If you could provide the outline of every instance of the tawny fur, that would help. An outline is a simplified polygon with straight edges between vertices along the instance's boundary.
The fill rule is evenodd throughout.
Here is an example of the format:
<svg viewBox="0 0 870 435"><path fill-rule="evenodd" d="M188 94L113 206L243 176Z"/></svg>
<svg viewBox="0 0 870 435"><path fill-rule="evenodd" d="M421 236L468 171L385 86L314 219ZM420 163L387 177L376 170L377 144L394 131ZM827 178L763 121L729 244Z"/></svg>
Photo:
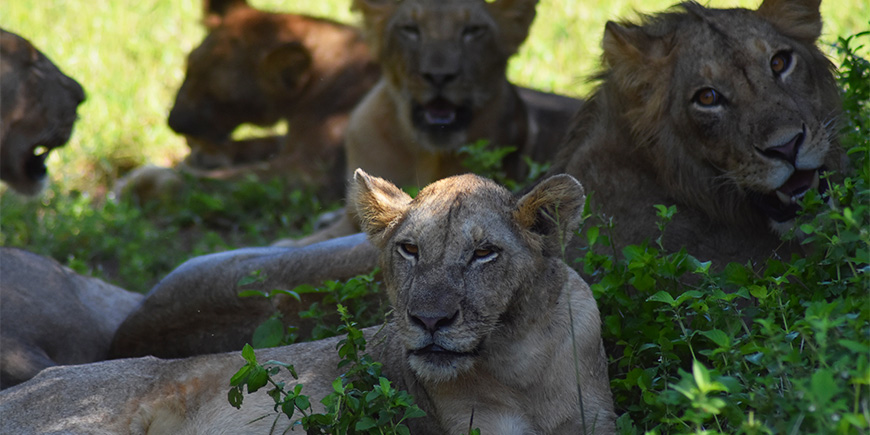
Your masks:
<svg viewBox="0 0 870 435"><path fill-rule="evenodd" d="M486 179L468 175L446 179L427 187L413 201L392 185L359 171L355 178L353 203L367 218L363 225L379 251L387 293L396 314L380 333L366 329L370 351L396 387L409 390L428 417L409 421L412 434L457 434L467 430L473 408L475 425L484 433L515 434L527 433L562 434L591 433L614 434L614 418L596 304L586 283L562 261L556 246L570 235L570 228L578 223L583 205L583 190L575 180L565 175L552 178L519 199ZM271 400L265 393L248 394L240 411L229 406L226 397L228 379L244 363L237 352L176 360L161 360L150 357L48 369L27 383L0 392L0 432L23 433L59 431L99 433L267 433L275 417ZM319 399L332 391L331 382L337 375L336 338L257 352L260 360L274 359L294 364L315 408L320 409ZM454 320L440 325L431 335L408 316L439 315L444 310L458 310ZM462 355L414 352L429 341ZM397 249L410 242L418 248L418 257L410 258ZM277 431L283 431L290 422L279 417ZM582 416L578 396L578 380L582 396ZM296 381L279 374L291 387ZM49 412L51 417L37 418L40 412Z"/></svg>
<svg viewBox="0 0 870 435"><path fill-rule="evenodd" d="M535 13L536 0L501 0L490 2L479 0L410 0L399 2L356 0L353 6L362 13L365 36L383 72L382 78L352 112L346 135L347 180L355 168L361 168L401 186L420 186L445 177L466 172L457 149L481 139L489 140L491 147L513 146L518 150L507 157L504 163L506 174L515 179L523 179L527 170L523 156L545 163L553 158L571 117L582 104L581 100L519 88L508 81L505 73L508 60L526 38ZM279 241L278 246L307 244L359 231L351 213L329 228L299 241ZM425 120L432 103L437 101L451 105L456 120L441 125Z"/></svg>
<svg viewBox="0 0 870 435"><path fill-rule="evenodd" d="M604 70L599 77L601 84L580 111L550 174L567 173L579 179L590 194L593 211L616 223L612 236L617 253L625 245L658 237L654 204L677 205L678 214L668 227L664 240L667 250L677 250L685 246L689 253L722 266L729 261L761 260L778 256L786 258L800 247L795 243L782 243L777 230L790 225L789 212L775 216L754 205L752 198L775 200L776 190L788 191L797 169L809 174L819 168L831 171L840 170L843 153L836 139L836 120L840 105L830 63L815 45L821 26L817 0L766 0L757 11L742 9L714 10L689 2L672 11L648 17L637 23L608 23L604 33ZM720 104L705 108L694 98L704 89L715 89L722 99ZM790 54L791 64L781 75L773 72L772 62L781 52ZM789 150L789 139L798 144Z"/></svg>
<svg viewBox="0 0 870 435"><path fill-rule="evenodd" d="M208 29L207 37L189 54L185 79L178 92L168 122L173 129L187 137L192 151L182 168L199 176L227 178L253 173L269 176L282 176L299 183L319 187L320 195L338 198L342 197L344 165L342 144L350 112L379 78L380 71L358 29L327 19L291 13L271 13L253 8L244 1L205 1L205 24ZM231 140L230 135L235 128L244 123L268 126L285 120L289 129L286 136L239 141Z"/></svg>
<svg viewBox="0 0 870 435"><path fill-rule="evenodd" d="M26 381L45 368L56 365L90 363L107 358L111 340L116 328L143 298L141 294L133 293L94 278L79 275L53 260L23 250L1 247L0 252L0 389Z"/></svg>

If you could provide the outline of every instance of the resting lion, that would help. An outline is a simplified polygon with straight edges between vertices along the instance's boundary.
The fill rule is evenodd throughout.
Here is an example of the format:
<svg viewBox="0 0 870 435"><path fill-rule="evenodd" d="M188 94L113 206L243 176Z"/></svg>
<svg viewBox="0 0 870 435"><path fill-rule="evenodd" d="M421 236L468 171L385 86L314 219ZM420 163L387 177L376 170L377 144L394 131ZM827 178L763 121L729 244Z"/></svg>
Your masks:
<svg viewBox="0 0 870 435"><path fill-rule="evenodd" d="M491 181L472 175L448 178L428 186L413 200L389 182L357 171L350 196L362 219L362 226L378 250L387 294L396 314L378 336L373 328L366 330L372 356L384 363L384 372L397 387L410 391L428 417L408 421L412 434L457 434L467 431L474 411L473 425L486 434L614 433L614 417L596 304L586 283L561 260L561 249L580 217L585 199L581 187L571 176L553 176L519 199ZM237 352L176 360L148 357L49 369L30 381L0 393L0 432L13 433L86 430L101 433L269 433L273 418L257 418L272 412L271 398L263 392L248 396L240 410L230 407L226 398L228 380L243 362ZM316 408L320 398L331 391L338 360L334 339L260 351L259 360L276 359L294 364ZM274 432L282 432L289 422L282 418ZM582 408L577 392L582 389Z"/></svg>
<svg viewBox="0 0 870 435"><path fill-rule="evenodd" d="M467 172L457 151L461 147L481 139L488 139L492 147L514 146L517 150L504 161L505 172L510 178L522 180L527 170L523 156L542 163L552 159L572 116L582 104L581 100L519 88L508 81L505 73L508 60L525 40L534 17L537 0L408 0L402 1L354 0L354 7L362 12L367 39L383 71L383 77L352 112L346 135L347 178L358 167L401 186L421 186L444 177ZM330 228L296 242L303 245L359 231L352 216L346 216ZM282 240L278 245L294 244Z"/></svg>
<svg viewBox="0 0 870 435"><path fill-rule="evenodd" d="M208 36L189 54L186 75L168 119L170 128L187 137L192 152L186 162L186 169L199 175L224 178L250 172L284 176L312 184L331 186L337 199L344 186L344 163L342 145L350 111L380 77L380 69L373 60L359 30L334 21L297 14L265 12L251 7L243 0L204 0ZM285 119L289 130L286 137L232 141L230 135L237 126L246 123L268 126Z"/></svg>
<svg viewBox="0 0 870 435"><path fill-rule="evenodd" d="M111 340L117 327L143 298L142 294L132 293L94 278L79 275L53 260L19 249L0 247L0 388L6 388L31 378L44 368L62 364L79 364L103 360L107 357Z"/></svg>
<svg viewBox="0 0 870 435"><path fill-rule="evenodd" d="M0 29L0 102L0 178L17 192L26 195L36 195L44 188L47 177L45 161L50 151L66 144L71 134L73 125L77 118L77 108L85 98L84 91L78 82L61 72L49 59L26 40L15 34Z"/></svg>
<svg viewBox="0 0 870 435"><path fill-rule="evenodd" d="M639 23L607 23L603 41L605 69L600 76L602 82L578 114L561 154L549 172L575 175L589 192L593 209L616 222L613 237L616 248L658 237L654 204L677 205L678 213L666 229L664 247L675 252L685 245L690 255L722 265L730 261L762 260L776 255L787 259L799 246L781 241L779 234L791 225L798 209L795 200L811 189L825 190L827 182L819 179L822 172L840 170L843 152L837 141L837 118L841 105L830 62L815 45L822 26L817 0L765 0L758 9L709 9L694 3L681 4L677 10L648 17Z"/></svg>

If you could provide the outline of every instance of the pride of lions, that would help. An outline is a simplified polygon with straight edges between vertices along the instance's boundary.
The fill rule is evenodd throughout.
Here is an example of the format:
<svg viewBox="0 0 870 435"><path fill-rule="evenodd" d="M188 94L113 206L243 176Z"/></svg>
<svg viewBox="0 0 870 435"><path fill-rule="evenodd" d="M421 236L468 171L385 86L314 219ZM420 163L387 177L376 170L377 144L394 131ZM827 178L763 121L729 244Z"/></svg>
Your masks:
<svg viewBox="0 0 870 435"><path fill-rule="evenodd" d="M392 313L383 328L366 329L371 351L393 384L410 392L427 416L408 422L413 434L465 433L471 420L485 434L615 433L615 418L596 303L585 281L563 261L584 248L585 237L573 237L587 204L595 215L615 222L612 238L616 248L658 236L654 204L676 205L679 209L662 241L667 250L681 249L716 265L800 254L800 247L779 237L792 226L800 197L814 188L823 192L845 166L836 128L840 102L831 64L816 45L822 26L818 0L764 0L757 9L712 9L692 2L633 22L608 22L604 30L602 66L596 90L584 101L522 88L507 81L506 64L528 35L538 0L352 0L362 17L362 30L313 17L262 12L238 0L205 2L207 38L189 57L188 72L168 121L192 146L186 169L205 175L265 170L319 185L325 190L345 189L346 209L332 226L303 240L196 257L172 272L144 297L73 273L52 261L19 250L0 248L0 363L0 433L268 433L274 420L259 418L273 406L267 394L251 395L240 410L227 404L228 379L243 364L238 352L259 323L276 310L295 317L303 304L291 300L243 301L236 296L238 279L258 269L268 278L262 289L350 277L379 267ZM46 170L33 149L59 147L67 140L83 91L21 37L2 33L2 179L23 194L35 194ZM259 359L294 363L305 386L317 405L339 374L336 338L259 351ZM459 147L480 139L517 149L503 161L508 176L525 178L529 161L552 162L547 174L518 194L462 169ZM236 144L228 139L233 128L244 122L268 123L285 118L292 127L286 136ZM412 184L427 186L413 199L400 188ZM57 341L58 328L89 332ZM46 99L45 94L56 88L63 98ZM284 418L274 430L289 429L292 422Z"/></svg>

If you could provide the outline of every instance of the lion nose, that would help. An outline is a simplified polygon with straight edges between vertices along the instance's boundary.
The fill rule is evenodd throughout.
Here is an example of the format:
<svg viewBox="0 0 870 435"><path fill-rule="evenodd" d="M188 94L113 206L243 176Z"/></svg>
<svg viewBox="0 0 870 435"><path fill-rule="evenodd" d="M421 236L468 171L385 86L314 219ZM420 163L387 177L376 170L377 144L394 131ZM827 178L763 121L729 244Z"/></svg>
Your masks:
<svg viewBox="0 0 870 435"><path fill-rule="evenodd" d="M434 86L440 88L446 85L454 80L458 75L454 73L424 73L423 75L424 79Z"/></svg>
<svg viewBox="0 0 870 435"><path fill-rule="evenodd" d="M795 165L797 155L798 151L804 140L805 136L805 130L794 136L784 144L771 147L761 151L762 154L771 158L783 160L792 164Z"/></svg>
<svg viewBox="0 0 870 435"><path fill-rule="evenodd" d="M433 334L440 329L448 327L454 323L458 316L458 310L451 314L439 314L432 316L420 315L409 312L408 315L411 321L428 332Z"/></svg>

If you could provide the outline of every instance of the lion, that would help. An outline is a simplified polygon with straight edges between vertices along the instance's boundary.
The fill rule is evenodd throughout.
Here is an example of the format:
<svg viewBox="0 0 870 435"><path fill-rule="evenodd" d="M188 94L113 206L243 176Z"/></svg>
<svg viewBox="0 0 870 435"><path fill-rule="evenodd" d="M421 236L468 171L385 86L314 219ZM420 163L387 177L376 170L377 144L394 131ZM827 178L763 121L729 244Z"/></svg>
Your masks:
<svg viewBox="0 0 870 435"><path fill-rule="evenodd" d="M525 40L534 17L537 0L409 0L401 1L355 0L353 6L362 13L366 38L383 72L381 79L352 112L345 138L347 177L358 167L401 186L421 186L445 177L466 172L458 149L481 139L489 140L491 147L516 147L503 163L507 176L516 180L524 180L527 170L525 157L538 162L547 162L554 157L572 116L582 104L581 100L517 87L507 80L506 71L508 60ZM352 209L349 214L324 230L295 242L286 240L276 242L277 246L302 245L358 232Z"/></svg>
<svg viewBox="0 0 870 435"><path fill-rule="evenodd" d="M580 218L584 202L583 188L567 174L549 178L519 199L492 181L473 175L454 176L429 185L413 200L391 183L358 170L353 179L350 200L362 218L362 226L378 252L388 298L395 311L381 331L377 327L365 329L371 355L383 364L383 372L397 388L408 390L427 415L407 422L413 434L460 434L472 424L482 432L502 434L614 433L614 415L596 304L586 283L562 261L561 248ZM227 382L243 362L238 352L172 360L146 357L48 369L30 381L0 393L0 433L95 430L107 433L262 433L283 431L291 423L286 419L259 418L273 411L272 399L266 394L248 395L239 410L226 403ZM259 351L258 358L292 362L316 411L323 411L319 399L333 390L332 381L338 374L337 338ZM300 382L283 375L277 377L290 388Z"/></svg>
<svg viewBox="0 0 870 435"><path fill-rule="evenodd" d="M676 205L678 211L664 233L664 247L673 252L684 246L691 255L722 265L732 261L763 260L774 256L787 259L801 248L797 243L783 242L780 235L792 225L799 207L795 201L811 190L825 191L827 183L822 174L841 169L843 152L837 141L837 117L841 106L831 64L815 45L822 27L818 0L766 0L756 9L710 9L691 2L679 5L676 10L650 16L637 23L607 22L603 42L604 71L600 75L601 83L578 114L550 174L567 173L577 178L590 193L591 209L616 223L611 239L617 249L659 236L655 204Z"/></svg>
<svg viewBox="0 0 870 435"><path fill-rule="evenodd" d="M97 279L79 275L53 260L19 249L0 247L0 335L0 390L30 379L44 368L62 364L82 364L106 359L111 341L117 327L124 319L144 299L141 294L130 292Z"/></svg>
<svg viewBox="0 0 870 435"><path fill-rule="evenodd" d="M187 138L192 151L182 168L199 176L228 178L247 173L290 176L310 184L332 186L323 193L334 191L333 196L340 197L344 187L344 162L342 145L350 111L380 77L380 71L358 29L327 19L288 13L271 13L253 8L243 0L205 0L204 7L207 36L188 56L186 74L168 118L169 127ZM286 136L232 141L230 135L242 123L268 126L285 120L289 129Z"/></svg>
<svg viewBox="0 0 870 435"><path fill-rule="evenodd" d="M66 144L70 137L77 115L77 108L85 99L84 90L78 82L64 73L29 42L16 34L0 29L0 88L0 178L18 193L29 196L37 195L45 188L48 172L44 162L51 151Z"/></svg>

